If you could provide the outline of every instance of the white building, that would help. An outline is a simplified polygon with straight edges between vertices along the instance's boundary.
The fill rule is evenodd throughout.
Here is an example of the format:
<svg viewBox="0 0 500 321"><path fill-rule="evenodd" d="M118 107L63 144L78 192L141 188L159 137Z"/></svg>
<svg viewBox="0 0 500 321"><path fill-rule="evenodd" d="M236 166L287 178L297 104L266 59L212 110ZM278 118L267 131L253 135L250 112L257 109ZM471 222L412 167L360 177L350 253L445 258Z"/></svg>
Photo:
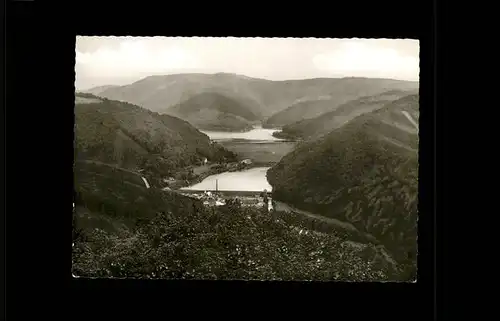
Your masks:
<svg viewBox="0 0 500 321"><path fill-rule="evenodd" d="M240 162L243 164L248 165L252 164L252 161L249 159L245 159Z"/></svg>
<svg viewBox="0 0 500 321"><path fill-rule="evenodd" d="M273 207L271 199L269 199L268 202L268 211L272 211L273 209Z"/></svg>

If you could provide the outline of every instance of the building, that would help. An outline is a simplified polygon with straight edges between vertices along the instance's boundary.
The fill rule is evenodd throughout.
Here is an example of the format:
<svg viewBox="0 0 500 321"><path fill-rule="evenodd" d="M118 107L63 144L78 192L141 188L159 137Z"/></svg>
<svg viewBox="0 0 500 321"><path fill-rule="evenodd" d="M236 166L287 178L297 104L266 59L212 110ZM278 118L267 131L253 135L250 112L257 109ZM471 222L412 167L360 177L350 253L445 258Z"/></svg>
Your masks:
<svg viewBox="0 0 500 321"><path fill-rule="evenodd" d="M269 199L268 202L268 210L269 212L273 211L274 208L273 207L272 200Z"/></svg>
<svg viewBox="0 0 500 321"><path fill-rule="evenodd" d="M205 165L208 163L208 159L206 158L205 157L202 161L202 164Z"/></svg>
<svg viewBox="0 0 500 321"><path fill-rule="evenodd" d="M240 162L242 164L248 165L252 164L252 161L249 159L245 159Z"/></svg>
<svg viewBox="0 0 500 321"><path fill-rule="evenodd" d="M170 182L174 182L175 180L175 178L173 177L166 177L161 180L165 183Z"/></svg>

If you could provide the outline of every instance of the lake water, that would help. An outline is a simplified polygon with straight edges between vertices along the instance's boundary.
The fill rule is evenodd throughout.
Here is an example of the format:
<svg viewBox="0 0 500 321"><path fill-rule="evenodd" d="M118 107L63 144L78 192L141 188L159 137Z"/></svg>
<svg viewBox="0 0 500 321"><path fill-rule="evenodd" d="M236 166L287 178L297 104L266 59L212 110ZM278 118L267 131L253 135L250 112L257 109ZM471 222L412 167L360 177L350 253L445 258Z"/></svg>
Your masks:
<svg viewBox="0 0 500 321"><path fill-rule="evenodd" d="M271 192L272 188L268 182L266 176L266 172L271 167L258 167L238 172L227 172L210 176L206 178L201 182L192 186L181 189L200 190L215 190L216 186L216 179L218 182L218 189L222 191L262 191L266 189Z"/></svg>
<svg viewBox="0 0 500 321"><path fill-rule="evenodd" d="M280 130L278 129L265 129L259 126L255 126L254 129L247 132L227 132L205 131L201 131L208 136L213 140L224 140L241 139L253 141L279 141L283 139L276 138L271 135L275 132Z"/></svg>
<svg viewBox="0 0 500 321"><path fill-rule="evenodd" d="M278 129L265 129L259 126L255 126L253 130L246 132L224 132L202 131L213 140L220 141L224 147L237 153L240 157L251 159L254 163L271 163L279 161L280 157L292 150L294 145L289 142L280 143L281 139L276 138L272 136L273 132L278 131ZM255 167L247 170L234 172L227 172L207 177L202 182L182 189L199 190L215 190L216 186L216 179L218 182L218 189L222 191L262 191L266 189L271 192L272 188L268 182L266 177L266 173L269 168L266 164L267 167Z"/></svg>

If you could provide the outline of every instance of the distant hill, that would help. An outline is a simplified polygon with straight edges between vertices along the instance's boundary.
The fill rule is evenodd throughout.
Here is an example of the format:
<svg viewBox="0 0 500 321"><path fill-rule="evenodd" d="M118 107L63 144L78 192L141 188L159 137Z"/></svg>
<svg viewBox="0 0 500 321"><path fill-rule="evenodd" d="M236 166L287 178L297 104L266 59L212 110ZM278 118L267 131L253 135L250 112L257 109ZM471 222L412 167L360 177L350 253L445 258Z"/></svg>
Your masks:
<svg viewBox="0 0 500 321"><path fill-rule="evenodd" d="M387 104L382 108L357 117L345 125L314 141L303 144L291 153L287 155L267 172L268 180L273 188L273 198L292 204L299 208L351 223L359 230L369 233L377 238L393 255L397 261L408 266L410 273L415 273L416 265L417 241L418 167L418 130L414 125L418 124L419 106L418 95L409 95Z"/></svg>
<svg viewBox="0 0 500 321"><path fill-rule="evenodd" d="M205 156L210 160L219 160L236 156L232 153L226 150L220 145L211 143L209 137L202 133L187 122L178 118L167 115L161 115L131 104L99 98L91 94L81 94L77 93L75 97L75 160L94 160L128 169L135 170L143 169L147 173L158 175L170 175L180 168L194 164L198 164Z"/></svg>
<svg viewBox="0 0 500 321"><path fill-rule="evenodd" d="M219 73L217 74L182 74L159 76L150 76L129 85L109 88L99 93L99 95L110 99L129 102L157 112L162 112L187 100L194 96L204 93L217 93L234 100L245 106L262 120L299 102L307 100L314 100L322 96L330 96L335 98L338 104L366 95L374 94L392 89L417 88L419 83L385 79L355 78L325 78L279 81L252 78L235 74Z"/></svg>
<svg viewBox="0 0 500 321"><path fill-rule="evenodd" d="M120 86L114 85L105 85L103 86L99 86L95 87L85 90L81 91L81 93L87 93L95 95L98 95L102 93L103 91L114 88L119 87Z"/></svg>
<svg viewBox="0 0 500 321"><path fill-rule="evenodd" d="M335 108L329 107L332 111L325 113L321 113L320 109L325 108L329 101L318 102L309 105L313 110L306 115L320 114L313 118L301 120L295 123L283 126L282 131L274 135L278 137L294 139L300 138L301 139L315 138L331 131L343 125L347 122L364 113L370 112L381 108L386 104L412 93L419 93L415 90L411 91L395 90L391 90L376 95L366 96L352 100Z"/></svg>
<svg viewBox="0 0 500 321"><path fill-rule="evenodd" d="M164 112L188 121L199 129L208 130L246 131L252 128L252 123L258 121L259 116L252 112L251 108L236 100L217 93L203 93L194 96L185 101L166 110Z"/></svg>
<svg viewBox="0 0 500 321"><path fill-rule="evenodd" d="M359 83L359 91L349 87L349 83L343 84L337 88L338 92L323 96L313 97L310 99L304 99L297 102L285 109L273 115L264 122L263 127L273 128L281 127L303 120L313 118L334 110L343 104L347 103L352 100L360 98L364 96L378 95L387 90L403 92L408 91L418 91L418 83L410 82L392 82L379 80L381 81L374 81L370 84L365 84ZM342 87L346 87L344 90Z"/></svg>
<svg viewBox="0 0 500 321"><path fill-rule="evenodd" d="M335 101L336 99L329 96L322 97L319 97L315 99L306 100L295 103L289 107L271 116L264 122L263 127L272 128L281 127L288 124L291 124L304 119L313 118L333 109L337 106Z"/></svg>

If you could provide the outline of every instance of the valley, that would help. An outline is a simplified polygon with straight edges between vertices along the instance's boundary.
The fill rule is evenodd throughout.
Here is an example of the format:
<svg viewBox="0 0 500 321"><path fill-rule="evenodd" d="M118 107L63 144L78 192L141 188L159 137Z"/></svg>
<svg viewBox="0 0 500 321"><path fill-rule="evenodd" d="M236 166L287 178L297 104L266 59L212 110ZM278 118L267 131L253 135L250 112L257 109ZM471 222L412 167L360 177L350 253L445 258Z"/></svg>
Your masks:
<svg viewBox="0 0 500 321"><path fill-rule="evenodd" d="M77 239L76 269L81 275L118 276L148 275L146 277L228 279L235 278L258 279L394 280L407 281L416 276L416 230L418 170L418 83L368 78L312 79L288 81L270 81L229 74L185 74L164 76L152 76L127 86L105 86L75 95L75 192ZM208 206L204 200L205 190L214 193L218 206ZM263 203L262 190L266 190L271 208ZM140 248L147 249L148 256L136 253Z"/></svg>
<svg viewBox="0 0 500 321"><path fill-rule="evenodd" d="M263 207L261 192L267 190L270 202L273 201L272 194L273 187L269 184L267 177L267 171L295 148L296 142L276 138L272 135L278 129L267 129L257 126L251 131L244 133L205 132L211 139L220 143L229 150L236 153L240 160L248 159L253 162L242 169L233 169L208 176L202 175L194 184L180 188L179 192L184 195L201 199L207 191L219 196L222 204L228 199L238 198L244 204ZM330 231L344 235L349 235L349 239L364 243L381 244L371 235L358 230L355 226L348 222L323 216L321 214L304 211L282 201L274 201L274 211L279 212L290 212L307 217L313 222L320 222L330 227Z"/></svg>

